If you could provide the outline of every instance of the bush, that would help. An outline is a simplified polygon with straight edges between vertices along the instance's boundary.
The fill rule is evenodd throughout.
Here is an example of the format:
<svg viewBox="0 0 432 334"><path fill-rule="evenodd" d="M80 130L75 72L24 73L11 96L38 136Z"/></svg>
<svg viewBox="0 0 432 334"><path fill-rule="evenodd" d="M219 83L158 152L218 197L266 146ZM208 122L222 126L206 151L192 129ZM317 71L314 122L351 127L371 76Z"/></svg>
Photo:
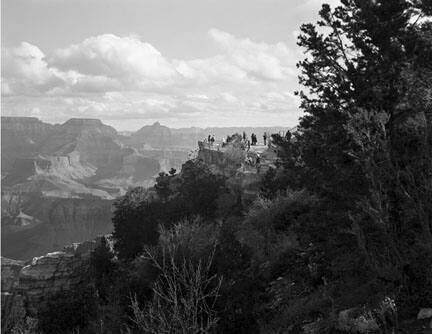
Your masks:
<svg viewBox="0 0 432 334"><path fill-rule="evenodd" d="M217 323L217 319L214 307L217 298L221 280L214 275L210 275L210 268L212 264L212 256L204 260L199 260L196 264L184 257L180 262L176 253L178 249L176 245L165 244L161 249L162 257L158 254L149 250L146 256L159 271L159 278L153 285L153 298L141 307L136 298L132 300L133 315L132 319L138 330L147 333L212 333Z"/></svg>
<svg viewBox="0 0 432 334"><path fill-rule="evenodd" d="M160 249L166 249L171 248L176 249L174 253L176 257L185 258L195 262L207 257L212 253L217 242L219 231L219 227L217 224L204 222L200 217L196 217L189 219L185 219L177 223L170 229L168 229L161 227L159 243Z"/></svg>

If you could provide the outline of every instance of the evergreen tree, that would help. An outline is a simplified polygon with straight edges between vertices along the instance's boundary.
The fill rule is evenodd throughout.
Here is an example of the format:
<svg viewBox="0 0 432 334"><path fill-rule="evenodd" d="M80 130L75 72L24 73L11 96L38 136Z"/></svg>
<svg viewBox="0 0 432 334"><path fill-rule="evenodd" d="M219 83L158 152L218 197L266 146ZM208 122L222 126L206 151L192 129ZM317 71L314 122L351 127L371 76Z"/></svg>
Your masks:
<svg viewBox="0 0 432 334"><path fill-rule="evenodd" d="M306 115L301 119L298 140L303 167L303 183L322 198L323 211L322 220L315 228L324 234L314 244L321 253L323 283L338 286L336 297L345 291L351 290L351 296L357 295L362 302L372 302L375 296L379 301L386 294L396 295L402 286L414 284L404 273L417 252L431 256L432 239L431 230L431 193L432 189L430 107L418 104L418 95L426 97L431 88L430 79L421 79L416 88L412 87L413 73L430 73L431 59L431 24L423 18L431 14L430 1L342 0L342 5L333 10L325 4L320 12L321 19L316 26L312 24L302 25L299 45L306 49L309 57L298 64L302 72L300 82L308 88L308 92L299 92ZM351 298L351 303L357 302L355 298Z"/></svg>

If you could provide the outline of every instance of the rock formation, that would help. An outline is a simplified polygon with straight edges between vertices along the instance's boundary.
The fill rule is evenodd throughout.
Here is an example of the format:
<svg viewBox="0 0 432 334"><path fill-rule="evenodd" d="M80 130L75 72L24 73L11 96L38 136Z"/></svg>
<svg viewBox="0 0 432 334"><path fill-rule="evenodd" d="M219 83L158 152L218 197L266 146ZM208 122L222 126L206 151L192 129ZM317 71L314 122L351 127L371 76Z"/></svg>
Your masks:
<svg viewBox="0 0 432 334"><path fill-rule="evenodd" d="M36 257L32 260L26 263L1 257L1 283L2 305L2 321L15 321L26 316L36 316L38 308L45 302L48 297L60 291L72 289L84 280L84 274L88 269L90 255L92 250L96 248L100 241L100 237L91 241L80 243L76 243L66 247L61 251L50 253L40 257Z"/></svg>
<svg viewBox="0 0 432 334"><path fill-rule="evenodd" d="M167 172L172 168L180 170L183 163L190 158L190 151L196 148L196 141L213 134L219 139L242 129L226 128L201 129L197 128L179 129L171 129L158 123L145 126L136 132L120 136L115 129L104 124L99 119L71 119L62 124L50 125L35 118L17 117L2 117L2 253L9 257L26 260L56 249L67 243L82 241L111 231L111 205L113 200L131 187L141 186L148 187L153 185L160 170ZM237 158L227 152L221 156L216 152L201 150L201 158L207 160L212 169L234 175L242 163L234 162ZM259 134L263 129L243 129L248 133L254 132Z"/></svg>
<svg viewBox="0 0 432 334"><path fill-rule="evenodd" d="M119 140L116 130L96 119L71 119L63 124L52 125L44 123L35 118L2 117L2 253L13 258L26 260L56 249L68 243L83 241L111 231L111 204L116 197L123 194L130 186L151 186L162 167L157 157L149 157L133 148L124 146ZM166 160L160 159L165 164Z"/></svg>

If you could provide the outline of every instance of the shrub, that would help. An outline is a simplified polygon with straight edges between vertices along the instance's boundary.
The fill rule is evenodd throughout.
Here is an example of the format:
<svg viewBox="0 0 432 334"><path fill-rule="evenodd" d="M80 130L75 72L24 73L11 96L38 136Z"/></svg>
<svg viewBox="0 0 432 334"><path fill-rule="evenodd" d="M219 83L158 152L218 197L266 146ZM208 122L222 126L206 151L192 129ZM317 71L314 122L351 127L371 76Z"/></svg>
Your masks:
<svg viewBox="0 0 432 334"><path fill-rule="evenodd" d="M175 249L174 256L184 258L194 261L207 257L211 254L217 241L219 233L219 226L214 223L206 223L199 217L195 217L190 219L184 219L169 229L162 227L160 231L159 247L162 249L166 249L171 248Z"/></svg>
<svg viewBox="0 0 432 334"><path fill-rule="evenodd" d="M153 286L153 299L141 306L136 298L132 300L133 320L138 330L147 333L212 333L217 323L217 319L214 307L218 295L221 279L214 275L209 275L213 257L211 256L204 261L199 260L196 264L185 258L179 263L177 259L175 245L163 245L161 260L156 253L149 250L145 255L159 271L159 277Z"/></svg>

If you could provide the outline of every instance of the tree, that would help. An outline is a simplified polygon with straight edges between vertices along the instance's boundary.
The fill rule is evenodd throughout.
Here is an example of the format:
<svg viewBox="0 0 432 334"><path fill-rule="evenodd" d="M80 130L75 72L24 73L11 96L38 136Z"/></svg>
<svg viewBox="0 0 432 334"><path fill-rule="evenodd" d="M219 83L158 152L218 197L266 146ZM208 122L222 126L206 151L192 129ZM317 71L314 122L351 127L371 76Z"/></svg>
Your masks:
<svg viewBox="0 0 432 334"><path fill-rule="evenodd" d="M202 216L204 218L212 218L215 216L217 208L217 198L225 189L225 181L224 177L213 174L205 164L198 161L188 161L183 165L181 175L181 182L178 188L179 198L187 210L189 216L198 215Z"/></svg>
<svg viewBox="0 0 432 334"><path fill-rule="evenodd" d="M168 174L164 172L160 172L158 177L156 179L156 183L154 187L161 200L165 202L167 201L169 197L173 192L171 188L171 179L174 174L175 174L175 169L173 174L171 174L172 170L171 169L170 174Z"/></svg>
<svg viewBox="0 0 432 334"><path fill-rule="evenodd" d="M302 72L300 81L309 91L300 93L305 116L301 119L298 142L302 164L303 185L320 196L323 210L321 236L312 243L321 254L322 274L327 284L339 286L336 300L345 289L355 289L360 299L351 299L368 303L382 299L385 294L396 296L401 286L412 283L402 269L410 263L414 254L407 254L406 249L423 249L431 256L432 239L431 230L431 172L430 109L418 105L418 96L426 97L430 91L430 80L422 80L414 89L412 85L413 73L430 73L430 63L432 48L430 23L423 19L431 13L430 1L342 0L342 5L333 10L327 5L323 5L317 26L310 24L303 25L298 44L307 50L308 58L298 64Z"/></svg>
<svg viewBox="0 0 432 334"><path fill-rule="evenodd" d="M114 253L113 253L105 236L100 239L100 244L94 250L91 254L90 259L90 269L92 278L94 281L97 288L99 297L107 301L108 294L114 282L116 273L118 268L114 260Z"/></svg>
<svg viewBox="0 0 432 334"><path fill-rule="evenodd" d="M115 212L112 220L114 227L113 238L115 242L114 247L120 259L130 260L136 257L143 249L146 244L149 245L156 244L159 236L158 227L159 218L162 211L158 202L150 201L148 192L143 188L138 187L128 192L122 197L117 200L114 204Z"/></svg>

